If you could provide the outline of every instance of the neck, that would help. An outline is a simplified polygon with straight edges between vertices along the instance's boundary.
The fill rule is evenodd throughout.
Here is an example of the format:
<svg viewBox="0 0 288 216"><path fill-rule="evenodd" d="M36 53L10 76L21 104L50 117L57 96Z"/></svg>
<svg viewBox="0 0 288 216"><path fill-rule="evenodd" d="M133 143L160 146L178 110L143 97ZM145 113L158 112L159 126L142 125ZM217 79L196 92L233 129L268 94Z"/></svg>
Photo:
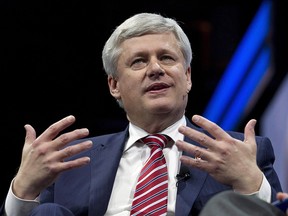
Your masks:
<svg viewBox="0 0 288 216"><path fill-rule="evenodd" d="M183 114L181 115L177 115L175 116L171 115L167 117L167 114L162 116L158 114L157 116L152 116L139 119L130 119L128 116L129 121L136 126L141 128L150 134L154 133L158 133L164 130L182 118Z"/></svg>

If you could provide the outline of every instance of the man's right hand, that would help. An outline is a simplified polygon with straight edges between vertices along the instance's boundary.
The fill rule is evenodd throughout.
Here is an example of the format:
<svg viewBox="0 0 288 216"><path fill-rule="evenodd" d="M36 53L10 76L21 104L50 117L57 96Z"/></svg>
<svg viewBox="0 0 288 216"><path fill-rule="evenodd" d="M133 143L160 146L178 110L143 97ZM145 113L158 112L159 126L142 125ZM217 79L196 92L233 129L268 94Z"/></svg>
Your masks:
<svg viewBox="0 0 288 216"><path fill-rule="evenodd" d="M53 124L43 132L40 136L36 137L35 129L29 124L25 125L26 134L24 146L22 152L22 157L20 167L14 179L12 188L13 192L18 198L32 200L36 198L40 193L44 189L53 183L61 172L85 165L90 162L90 157L84 157L69 161L64 161L65 159L77 154L88 149L92 146L92 141L87 141L71 146L64 147L72 141L89 136L89 132L88 128L76 129L70 132L67 132L60 135L61 132L75 122L75 116L70 115Z"/></svg>

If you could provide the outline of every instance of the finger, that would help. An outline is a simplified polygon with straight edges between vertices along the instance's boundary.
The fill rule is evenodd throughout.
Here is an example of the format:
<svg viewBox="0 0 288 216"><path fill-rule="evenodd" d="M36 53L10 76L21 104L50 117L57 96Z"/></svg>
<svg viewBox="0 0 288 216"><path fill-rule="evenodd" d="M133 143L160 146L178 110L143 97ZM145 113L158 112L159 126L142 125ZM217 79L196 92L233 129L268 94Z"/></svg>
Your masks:
<svg viewBox="0 0 288 216"><path fill-rule="evenodd" d="M282 200L288 198L288 194L283 192L278 192L276 196L278 200Z"/></svg>
<svg viewBox="0 0 288 216"><path fill-rule="evenodd" d="M73 169L79 167L83 166L89 163L90 162L90 158L88 157L80 157L82 158L78 158L74 160L63 162L61 163L59 167L59 171L65 171Z"/></svg>
<svg viewBox="0 0 288 216"><path fill-rule="evenodd" d="M181 126L180 128L179 126L179 132L183 134L184 136L188 137L193 140L197 142L203 146L213 149L213 146L215 146L215 140L207 135L203 133L193 129L185 126Z"/></svg>
<svg viewBox="0 0 288 216"><path fill-rule="evenodd" d="M184 165L189 166L197 168L202 170L207 171L210 169L211 169L211 165L205 160L201 159L203 158L196 157L198 158L193 158L186 156L182 155L180 158L181 163L186 164Z"/></svg>
<svg viewBox="0 0 288 216"><path fill-rule="evenodd" d="M222 140L226 138L230 137L222 128L213 122L199 115L194 115L192 118L192 120L195 124L204 129L208 131L214 138L218 140Z"/></svg>
<svg viewBox="0 0 288 216"><path fill-rule="evenodd" d="M76 119L75 118L73 115L70 115L66 117L53 124L46 129L38 138L40 140L49 140L53 139L62 131L74 123Z"/></svg>
<svg viewBox="0 0 288 216"><path fill-rule="evenodd" d="M250 143L255 142L255 126L257 121L255 119L251 119L246 125L244 131L244 142L246 142Z"/></svg>
<svg viewBox="0 0 288 216"><path fill-rule="evenodd" d="M58 151L58 157L59 161L62 161L77 154L86 150L92 147L92 142L91 140L87 140L87 141L82 142L75 145L73 145L66 147L61 150Z"/></svg>
<svg viewBox="0 0 288 216"><path fill-rule="evenodd" d="M31 144L36 138L36 134L35 130L31 125L27 124L24 126L24 127L26 131L25 142L25 144Z"/></svg>
<svg viewBox="0 0 288 216"><path fill-rule="evenodd" d="M202 159L207 160L205 159L209 158L211 153L207 149L199 147L181 140L177 140L176 143L176 145L178 148L179 149L186 152L191 155L193 155L195 159Z"/></svg>
<svg viewBox="0 0 288 216"><path fill-rule="evenodd" d="M70 142L74 140L83 138L89 135L89 130L87 128L83 128L81 129L76 129L73 131L65 133L61 135L55 139L53 140L52 145L54 145L56 151L57 150L61 149Z"/></svg>

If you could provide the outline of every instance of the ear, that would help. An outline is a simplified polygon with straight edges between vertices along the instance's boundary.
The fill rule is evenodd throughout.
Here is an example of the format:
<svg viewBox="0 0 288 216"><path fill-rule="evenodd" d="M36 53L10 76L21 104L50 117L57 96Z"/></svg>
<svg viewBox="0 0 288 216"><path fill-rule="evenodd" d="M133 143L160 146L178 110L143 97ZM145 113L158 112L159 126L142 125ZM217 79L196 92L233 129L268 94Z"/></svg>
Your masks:
<svg viewBox="0 0 288 216"><path fill-rule="evenodd" d="M187 85L186 89L187 87L187 93L189 93L192 87L191 72L191 67L188 67L186 73Z"/></svg>
<svg viewBox="0 0 288 216"><path fill-rule="evenodd" d="M119 99L121 99L121 95L118 87L118 82L117 78L113 77L110 74L107 79L110 92L110 93L114 98L118 100Z"/></svg>

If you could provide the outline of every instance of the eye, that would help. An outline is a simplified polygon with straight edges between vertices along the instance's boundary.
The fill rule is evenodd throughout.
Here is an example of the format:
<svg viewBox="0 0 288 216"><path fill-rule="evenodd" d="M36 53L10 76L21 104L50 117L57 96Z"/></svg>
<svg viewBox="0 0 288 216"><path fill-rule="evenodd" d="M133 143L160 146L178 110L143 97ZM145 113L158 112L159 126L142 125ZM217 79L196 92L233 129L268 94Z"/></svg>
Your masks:
<svg viewBox="0 0 288 216"><path fill-rule="evenodd" d="M162 56L161 57L161 62L166 63L170 63L175 62L175 60L172 56L168 55L164 55Z"/></svg>
<svg viewBox="0 0 288 216"><path fill-rule="evenodd" d="M147 65L147 63L144 58L136 58L138 59L134 59L131 64L131 68L135 70L140 69L141 69Z"/></svg>
<svg viewBox="0 0 288 216"><path fill-rule="evenodd" d="M132 62L132 65L137 64L138 64L144 61L143 58L136 58L138 59L134 59Z"/></svg>

